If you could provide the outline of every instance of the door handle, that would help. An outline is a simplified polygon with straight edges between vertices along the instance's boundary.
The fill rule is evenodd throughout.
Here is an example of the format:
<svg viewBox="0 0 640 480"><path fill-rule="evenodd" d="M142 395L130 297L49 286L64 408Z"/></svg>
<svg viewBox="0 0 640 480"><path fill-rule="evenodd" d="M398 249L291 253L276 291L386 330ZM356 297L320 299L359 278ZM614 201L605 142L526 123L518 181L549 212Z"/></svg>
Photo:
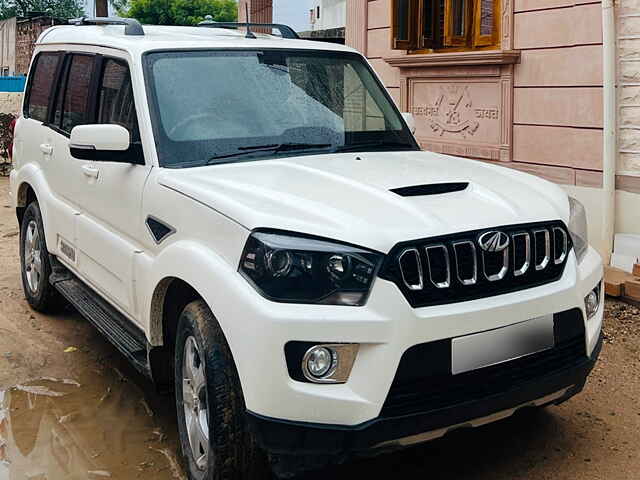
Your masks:
<svg viewBox="0 0 640 480"><path fill-rule="evenodd" d="M46 155L51 155L53 152L53 146L49 144L44 143L40 145L40 150Z"/></svg>
<svg viewBox="0 0 640 480"><path fill-rule="evenodd" d="M83 165L82 168L83 172L86 177L93 178L97 179L99 175L99 169L87 165Z"/></svg>

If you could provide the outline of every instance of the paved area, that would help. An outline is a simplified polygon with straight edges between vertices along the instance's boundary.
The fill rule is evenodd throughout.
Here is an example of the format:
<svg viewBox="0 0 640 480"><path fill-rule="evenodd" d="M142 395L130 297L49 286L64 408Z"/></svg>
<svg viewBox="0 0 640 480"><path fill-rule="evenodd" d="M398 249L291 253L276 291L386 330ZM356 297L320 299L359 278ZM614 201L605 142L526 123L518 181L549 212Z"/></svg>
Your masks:
<svg viewBox="0 0 640 480"><path fill-rule="evenodd" d="M23 298L18 269L18 230L14 214L4 200L0 200L0 479L93 479L97 478L144 479L185 478L177 462L175 414L172 398L157 395L150 384L133 371L113 348L76 313L70 310L58 316L43 316L31 311ZM565 404L537 412L524 412L502 422L477 429L456 432L442 439L395 454L361 460L306 477L311 478L352 479L357 478L506 480L581 479L634 480L640 477L640 310L610 301L607 306L606 339L601 359L583 393ZM0 199L7 199L8 181L0 177Z"/></svg>

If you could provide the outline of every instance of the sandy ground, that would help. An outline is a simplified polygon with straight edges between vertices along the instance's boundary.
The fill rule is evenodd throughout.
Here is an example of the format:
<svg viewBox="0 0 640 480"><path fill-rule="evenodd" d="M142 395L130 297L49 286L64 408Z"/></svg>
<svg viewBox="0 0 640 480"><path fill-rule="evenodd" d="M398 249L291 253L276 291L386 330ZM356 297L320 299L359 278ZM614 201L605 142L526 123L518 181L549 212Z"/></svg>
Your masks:
<svg viewBox="0 0 640 480"><path fill-rule="evenodd" d="M44 316L31 311L23 297L18 270L18 229L13 211L0 200L0 479L50 479L139 478L168 479L185 477L177 464L176 428L173 398L156 394L152 386L129 367L113 347L76 313L70 310L58 316ZM616 302L608 302L605 327L606 339L601 358L583 393L563 405L536 412L524 412L504 421L478 429L455 432L442 439L398 453L360 461L307 476L311 478L482 479L490 480L543 479L640 479L640 311ZM0 199L6 199L8 181L0 178Z"/></svg>

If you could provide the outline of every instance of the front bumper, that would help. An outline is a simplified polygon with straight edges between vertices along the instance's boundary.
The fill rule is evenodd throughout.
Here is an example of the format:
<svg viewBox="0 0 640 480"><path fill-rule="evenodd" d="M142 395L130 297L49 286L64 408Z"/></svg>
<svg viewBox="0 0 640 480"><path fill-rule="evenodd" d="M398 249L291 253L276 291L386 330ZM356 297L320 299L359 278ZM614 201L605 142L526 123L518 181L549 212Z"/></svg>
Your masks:
<svg viewBox="0 0 640 480"><path fill-rule="evenodd" d="M367 305L363 307L285 304L268 301L262 297L240 276L230 278L231 288L225 291L226 302L212 303L234 354L248 410L262 417L294 422L352 427L360 426L380 416L404 352L418 344L435 342L504 327L544 315L577 309L581 311L584 328L584 345L587 355L591 354L599 337L604 309L602 305L595 317L587 321L584 315L584 297L601 281L603 273L601 258L591 249L579 266L572 252L562 278L556 282L522 291L465 302L413 309L393 283L378 278L375 283ZM292 380L287 368L284 347L290 341L326 343L358 343L360 347L347 384L319 385Z"/></svg>
<svg viewBox="0 0 640 480"><path fill-rule="evenodd" d="M601 333L591 355L569 368L556 371L490 396L433 410L395 417L379 417L355 426L333 425L288 421L267 417L248 411L249 424L259 444L270 453L292 455L330 455L339 458L347 455L392 449L435 438L455 428L482 424L508 416L521 407L551 403L561 403L581 391L589 374L598 358L602 345Z"/></svg>

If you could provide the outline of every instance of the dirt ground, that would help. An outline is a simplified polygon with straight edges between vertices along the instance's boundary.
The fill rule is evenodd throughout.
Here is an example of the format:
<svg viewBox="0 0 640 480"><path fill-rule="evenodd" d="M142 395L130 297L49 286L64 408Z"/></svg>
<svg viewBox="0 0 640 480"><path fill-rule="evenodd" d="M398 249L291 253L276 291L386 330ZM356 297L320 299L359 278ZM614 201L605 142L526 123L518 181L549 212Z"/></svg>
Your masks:
<svg viewBox="0 0 640 480"><path fill-rule="evenodd" d="M3 177L0 181L0 480L35 479L39 480L115 478L126 479L161 479L186 478L178 466L174 398L158 395L147 381L131 369L113 347L76 313L70 310L59 316L44 316L31 311L23 297L18 267L18 229L14 213L7 205L8 182ZM606 338L602 355L583 393L563 405L536 412L522 412L509 419L478 429L455 432L442 439L398 453L359 461L307 476L313 478L352 479L356 478L517 480L522 479L640 479L640 310L610 300L607 305Z"/></svg>

